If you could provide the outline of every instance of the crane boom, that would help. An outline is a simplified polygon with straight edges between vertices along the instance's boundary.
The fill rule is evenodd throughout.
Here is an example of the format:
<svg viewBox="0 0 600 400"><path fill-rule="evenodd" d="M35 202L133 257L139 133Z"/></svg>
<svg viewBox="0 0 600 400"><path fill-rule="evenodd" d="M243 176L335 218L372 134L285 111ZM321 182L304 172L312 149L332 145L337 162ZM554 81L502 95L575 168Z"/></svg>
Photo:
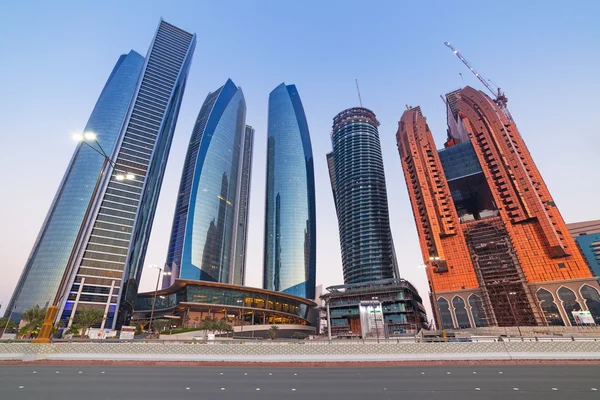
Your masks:
<svg viewBox="0 0 600 400"><path fill-rule="evenodd" d="M494 100L509 120L509 121L514 122L512 117L507 107L507 103L508 99L498 86L494 87L489 81L482 77L480 73L476 71L469 61L449 42L444 42L445 45L452 50L455 55L463 62L478 79L490 92L494 96Z"/></svg>

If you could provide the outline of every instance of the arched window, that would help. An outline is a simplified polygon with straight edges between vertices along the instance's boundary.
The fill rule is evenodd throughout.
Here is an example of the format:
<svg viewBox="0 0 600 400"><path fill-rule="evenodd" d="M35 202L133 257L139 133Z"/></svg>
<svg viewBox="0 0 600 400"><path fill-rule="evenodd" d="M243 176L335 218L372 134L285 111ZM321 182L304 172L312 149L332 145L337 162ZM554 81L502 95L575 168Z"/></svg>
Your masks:
<svg viewBox="0 0 600 400"><path fill-rule="evenodd" d="M564 322L560 314L558 307L554 301L554 296L547 290L542 288L537 291L536 295L544 314L546 320L548 325L559 326L565 326Z"/></svg>
<svg viewBox="0 0 600 400"><path fill-rule="evenodd" d="M442 329L453 329L454 327L448 301L440 296L437 301L438 308L440 313L440 315L442 322Z"/></svg>
<svg viewBox="0 0 600 400"><path fill-rule="evenodd" d="M563 303L563 307L569 319L572 326L576 326L575 320L572 314L572 311L581 311L581 306L577 301L575 293L571 290L563 286L558 290L558 294L559 298Z"/></svg>
<svg viewBox="0 0 600 400"><path fill-rule="evenodd" d="M591 286L586 284L582 286L580 290L581 296L585 299L587 307L595 321L596 325L600 325L600 295L596 289Z"/></svg>
<svg viewBox="0 0 600 400"><path fill-rule="evenodd" d="M478 295L473 294L468 298L468 302L471 308L471 311L475 327L487 327L488 323L485 311L482 300Z"/></svg>
<svg viewBox="0 0 600 400"><path fill-rule="evenodd" d="M455 310L455 313L458 325L458 328L470 328L471 326L468 315L465 305L465 301L459 296L455 296L452 300L452 304Z"/></svg>

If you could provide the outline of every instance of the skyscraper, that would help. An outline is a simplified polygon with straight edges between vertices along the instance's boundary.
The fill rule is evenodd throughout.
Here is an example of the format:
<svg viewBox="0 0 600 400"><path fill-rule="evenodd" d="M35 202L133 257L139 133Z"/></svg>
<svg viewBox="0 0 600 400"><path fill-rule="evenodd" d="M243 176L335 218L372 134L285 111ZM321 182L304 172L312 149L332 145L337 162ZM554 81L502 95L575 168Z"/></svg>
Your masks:
<svg viewBox="0 0 600 400"><path fill-rule="evenodd" d="M87 217L86 213L99 175L103 168L104 157L83 143L79 143L75 151L36 240L6 311L6 317L12 313L12 318L19 319L21 313L31 306L52 304L78 238L78 234ZM130 103L135 91L138 79L144 63L144 57L131 50L128 54L120 56L103 89L85 127L85 132L98 132L97 140L107 152L112 153L116 146L122 124L127 114Z"/></svg>
<svg viewBox="0 0 600 400"><path fill-rule="evenodd" d="M295 86L282 83L269 94L267 157L267 174L265 220L264 275L263 284L265 289L279 291L313 300L315 295L316 263L316 236L315 191L313 157L308 127L301 99Z"/></svg>
<svg viewBox="0 0 600 400"><path fill-rule="evenodd" d="M237 236L235 243L234 278L233 284L244 285L245 281L245 270L247 241L249 212L250 190L253 152L253 143L255 130L250 126L246 126L245 130L242 161L240 175L240 187L238 213Z"/></svg>
<svg viewBox="0 0 600 400"><path fill-rule="evenodd" d="M382 155L378 131L379 123L373 111L360 107L345 110L336 115L333 121L332 136L333 152L327 155L328 164L338 220L344 279L346 284L369 282L385 279L399 278L390 226L386 187Z"/></svg>
<svg viewBox="0 0 600 400"><path fill-rule="evenodd" d="M249 179L243 176L246 138L245 131L246 105L242 91L229 79L223 86L208 95L200 110L192 134L185 161L172 229L166 268L171 268L171 279L189 279L241 284L243 271L233 268L236 262L235 243L237 239L240 193L240 180L249 185Z"/></svg>
<svg viewBox="0 0 600 400"><path fill-rule="evenodd" d="M399 123L397 134L398 147L415 219L438 326L446 328L528 325L575 325L573 311L588 310L597 314L599 309L588 305L598 298L598 287L567 228L515 124L506 117L498 105L485 94L470 87L446 95L448 123L448 137L445 150L436 150L432 135L419 107L405 111Z"/></svg>
<svg viewBox="0 0 600 400"><path fill-rule="evenodd" d="M195 36L161 20L145 60L127 114L118 134L118 143L111 155L115 167L109 169L94 204L92 215L86 224L72 264L68 266L70 272L66 284L66 293L62 294L59 314L63 320L71 324L78 308L84 305L104 310L104 318L100 327L115 328L130 319L142 269L158 197L196 40ZM130 179L120 179L114 172L127 174ZM95 133L100 139L105 133L101 130Z"/></svg>

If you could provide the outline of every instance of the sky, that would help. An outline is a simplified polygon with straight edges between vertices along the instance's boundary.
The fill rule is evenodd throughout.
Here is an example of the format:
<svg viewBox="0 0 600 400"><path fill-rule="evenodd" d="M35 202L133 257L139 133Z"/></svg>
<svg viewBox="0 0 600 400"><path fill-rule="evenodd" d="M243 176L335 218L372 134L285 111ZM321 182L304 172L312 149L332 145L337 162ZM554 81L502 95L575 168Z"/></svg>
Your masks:
<svg viewBox="0 0 600 400"><path fill-rule="evenodd" d="M427 287L415 225L395 141L398 120L406 107L420 105L439 147L443 146L446 126L444 105L439 96L464 85L484 88L443 43L449 40L485 76L501 87L509 98L509 108L566 222L600 219L600 185L596 184L600 138L597 97L600 92L599 2L519 1L322 1L162 1L44 2L5 0L0 3L0 154L0 301L5 309L73 152L72 132L81 132L118 57L132 49L145 55L160 18L197 34L197 44L176 129L146 257L146 264L164 264L181 171L194 122L207 93L221 87L229 77L244 90L247 106L247 123L256 129L251 192L246 285L258 287L262 284L262 270L265 190L267 105L269 92L282 82L297 85L308 121L314 154L317 210L317 283L327 286L343 283L338 231L325 156L330 149L331 118L344 109L359 105L354 79L359 81L363 105L377 113L387 183L391 225L401 276L414 283L428 306ZM158 270L145 268L140 289L153 290Z"/></svg>

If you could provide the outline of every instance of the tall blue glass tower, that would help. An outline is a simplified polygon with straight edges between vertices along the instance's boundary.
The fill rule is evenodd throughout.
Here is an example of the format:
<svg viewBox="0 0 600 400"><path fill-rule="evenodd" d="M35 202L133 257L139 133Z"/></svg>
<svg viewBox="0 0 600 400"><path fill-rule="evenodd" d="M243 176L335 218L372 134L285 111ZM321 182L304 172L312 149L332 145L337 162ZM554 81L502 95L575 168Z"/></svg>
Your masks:
<svg viewBox="0 0 600 400"><path fill-rule="evenodd" d="M242 91L229 79L223 86L208 95L199 113L192 133L184 165L171 234L166 266L171 272L171 279L182 279L205 280L224 283L242 284L243 272L234 269L239 212L240 186L245 140L245 125L246 105Z"/></svg>
<svg viewBox="0 0 600 400"><path fill-rule="evenodd" d="M6 312L6 317L12 313L12 319L19 320L22 312L32 306L38 305L42 307L53 302L78 237L78 233L84 221L96 181L102 169L105 158L81 142L76 149L31 252ZM116 146L121 127L124 121L144 63L144 57L132 51L119 58L104 87L85 127L85 131L98 133L97 140L107 152L112 153Z"/></svg>
<svg viewBox="0 0 600 400"><path fill-rule="evenodd" d="M391 232L382 154L378 130L379 123L373 111L360 107L344 110L334 117L332 131L333 152L327 155L329 171L338 220L344 279L345 284L369 282L386 279L399 278L398 269Z"/></svg>
<svg viewBox="0 0 600 400"><path fill-rule="evenodd" d="M83 306L96 308L105 312L100 328L116 328L129 321L131 317L161 185L197 37L161 20L145 60L126 116L118 134L117 145L110 156L115 166L108 170L97 196L90 218L87 222L73 262L69 267L69 278L61 295L59 315L68 325L72 323L78 308ZM102 137L105 132L97 131L97 137ZM131 179L118 179L124 174Z"/></svg>
<svg viewBox="0 0 600 400"><path fill-rule="evenodd" d="M313 300L315 298L316 261L316 236L315 191L313 157L307 121L299 94L295 86L282 83L270 93L268 113L267 172L265 219L264 268L263 285L265 289L283 292Z"/></svg>

